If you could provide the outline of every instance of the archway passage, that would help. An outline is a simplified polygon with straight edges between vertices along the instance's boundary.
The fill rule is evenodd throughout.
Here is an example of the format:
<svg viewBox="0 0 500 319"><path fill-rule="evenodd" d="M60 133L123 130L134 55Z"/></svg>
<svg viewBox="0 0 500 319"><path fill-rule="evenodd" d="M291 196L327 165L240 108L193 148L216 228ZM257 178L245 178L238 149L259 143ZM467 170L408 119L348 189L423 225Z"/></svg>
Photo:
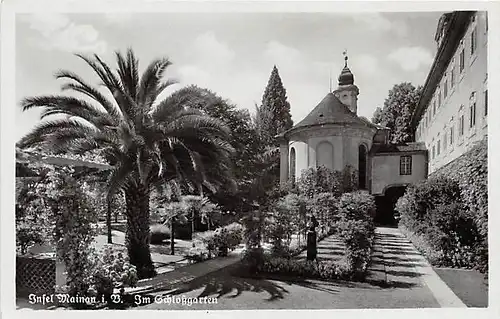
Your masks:
<svg viewBox="0 0 500 319"><path fill-rule="evenodd" d="M387 188L384 195L375 197L376 206L376 210L375 223L379 225L390 226L396 226L397 222L395 218L395 206L399 198L403 196L406 190L406 186L393 186L388 188Z"/></svg>
<svg viewBox="0 0 500 319"><path fill-rule="evenodd" d="M358 152L358 171L359 179L358 183L359 189L366 189L366 181L367 161L367 151L365 146L360 144Z"/></svg>

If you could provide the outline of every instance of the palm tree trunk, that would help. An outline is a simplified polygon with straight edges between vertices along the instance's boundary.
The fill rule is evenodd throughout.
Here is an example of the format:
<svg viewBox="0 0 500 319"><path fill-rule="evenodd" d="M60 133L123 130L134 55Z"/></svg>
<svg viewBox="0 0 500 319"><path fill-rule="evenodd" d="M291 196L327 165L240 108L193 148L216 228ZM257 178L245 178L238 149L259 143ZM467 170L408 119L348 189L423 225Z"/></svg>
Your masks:
<svg viewBox="0 0 500 319"><path fill-rule="evenodd" d="M112 237L111 220L111 213L112 215L111 208L111 200L109 199L107 199L107 216L106 220L107 228L107 242L108 244L112 244Z"/></svg>
<svg viewBox="0 0 500 319"><path fill-rule="evenodd" d="M194 237L195 227L195 209L193 206L191 209L191 241Z"/></svg>
<svg viewBox="0 0 500 319"><path fill-rule="evenodd" d="M131 264L137 268L138 277L141 279L154 277L156 274L153 264L149 244L150 229L149 220L149 191L143 186L137 187L128 187L125 191L127 224L126 241L129 259Z"/></svg>
<svg viewBox="0 0 500 319"><path fill-rule="evenodd" d="M171 228L170 242L171 254L171 255L175 255L175 237L174 233L175 231L175 227L174 218L171 218L170 224Z"/></svg>

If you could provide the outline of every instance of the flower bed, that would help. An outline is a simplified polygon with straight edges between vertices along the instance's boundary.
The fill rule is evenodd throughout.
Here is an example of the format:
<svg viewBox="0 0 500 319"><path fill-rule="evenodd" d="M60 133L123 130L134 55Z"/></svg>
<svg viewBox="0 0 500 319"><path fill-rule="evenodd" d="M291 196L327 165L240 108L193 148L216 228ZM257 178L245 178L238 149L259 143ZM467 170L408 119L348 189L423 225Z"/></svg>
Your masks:
<svg viewBox="0 0 500 319"><path fill-rule="evenodd" d="M352 273L345 263L326 262L320 261L320 262L277 257L265 256L262 266L258 271L268 274L273 274L284 275L293 277L329 280L338 279L351 279Z"/></svg>

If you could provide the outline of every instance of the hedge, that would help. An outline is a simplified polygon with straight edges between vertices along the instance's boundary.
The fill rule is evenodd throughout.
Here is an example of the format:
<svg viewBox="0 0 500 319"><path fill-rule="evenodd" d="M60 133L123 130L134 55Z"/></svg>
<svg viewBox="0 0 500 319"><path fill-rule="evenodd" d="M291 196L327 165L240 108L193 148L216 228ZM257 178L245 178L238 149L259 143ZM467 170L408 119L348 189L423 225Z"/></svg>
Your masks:
<svg viewBox="0 0 500 319"><path fill-rule="evenodd" d="M467 209L473 213L478 228L482 236L487 237L488 227L488 146L487 137L479 142L467 152L452 162L433 173L432 177L438 178L445 177L452 179L458 182L462 201Z"/></svg>
<svg viewBox="0 0 500 319"><path fill-rule="evenodd" d="M487 228L487 141L483 140L463 155L437 171L427 180L408 187L404 196L399 199L396 205L396 209L401 215L400 227L416 246L429 260L433 265L440 266L463 268L474 268L487 273L488 261Z"/></svg>

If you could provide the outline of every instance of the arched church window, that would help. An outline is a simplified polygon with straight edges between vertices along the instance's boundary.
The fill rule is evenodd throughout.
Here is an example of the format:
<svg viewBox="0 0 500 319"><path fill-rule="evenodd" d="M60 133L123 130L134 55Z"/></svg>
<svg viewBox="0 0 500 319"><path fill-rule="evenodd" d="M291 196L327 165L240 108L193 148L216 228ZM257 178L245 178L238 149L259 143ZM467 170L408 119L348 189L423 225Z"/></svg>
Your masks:
<svg viewBox="0 0 500 319"><path fill-rule="evenodd" d="M293 182L295 181L296 163L296 154L295 149L293 146L290 151L290 175L289 173L290 178Z"/></svg>
<svg viewBox="0 0 500 319"><path fill-rule="evenodd" d="M334 167L333 147L332 144L326 141L323 141L318 144L316 148L316 167L323 166L327 167L325 168L333 169Z"/></svg>
<svg viewBox="0 0 500 319"><path fill-rule="evenodd" d="M358 149L358 169L359 181L358 183L359 189L366 189L367 164L367 150L365 145L361 144Z"/></svg>

